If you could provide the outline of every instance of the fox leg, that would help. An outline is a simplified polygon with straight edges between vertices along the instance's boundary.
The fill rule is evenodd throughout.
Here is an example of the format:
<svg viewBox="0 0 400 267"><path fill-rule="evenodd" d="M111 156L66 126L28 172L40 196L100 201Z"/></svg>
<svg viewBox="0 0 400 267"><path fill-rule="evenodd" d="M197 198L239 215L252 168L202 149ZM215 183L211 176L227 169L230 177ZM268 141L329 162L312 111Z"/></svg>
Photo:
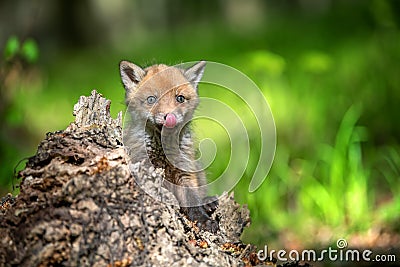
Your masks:
<svg viewBox="0 0 400 267"><path fill-rule="evenodd" d="M218 201L213 201L211 205L209 203L204 205L205 202L204 193L205 190L200 187L196 184L198 180L196 173L192 173L180 172L178 177L174 176L178 178L175 183L166 182L166 188L173 192L179 203L181 212L187 216L190 221L196 222L196 224L199 228L215 233L219 230L218 222L214 220L210 217L215 210Z"/></svg>

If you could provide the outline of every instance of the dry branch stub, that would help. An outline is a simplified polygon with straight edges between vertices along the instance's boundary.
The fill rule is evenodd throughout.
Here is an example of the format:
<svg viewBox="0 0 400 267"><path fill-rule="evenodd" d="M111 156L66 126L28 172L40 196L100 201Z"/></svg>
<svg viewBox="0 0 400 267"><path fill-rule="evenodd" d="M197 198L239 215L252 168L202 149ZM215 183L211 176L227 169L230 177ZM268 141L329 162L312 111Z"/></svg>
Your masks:
<svg viewBox="0 0 400 267"><path fill-rule="evenodd" d="M214 214L219 220L220 230L216 235L199 230L189 221L179 213L179 207L169 206L155 200L148 195L137 185L129 167L128 157L122 142L121 111L116 119L111 118L109 110L111 102L93 90L88 97L82 96L74 107L75 122L71 123L66 130L49 133L39 146L36 154L29 159L24 170L18 174L21 181L19 195L15 198L7 197L2 203L0 214L0 266L250 266L262 263L257 260L254 246L243 244L239 239L244 227L249 224L249 213L247 208L236 203L231 195L221 196L219 206ZM136 179L148 179L147 186L160 190L160 182L163 178L163 171L155 168L146 169L141 163L133 163L135 168L134 174ZM167 197L175 197L164 189Z"/></svg>

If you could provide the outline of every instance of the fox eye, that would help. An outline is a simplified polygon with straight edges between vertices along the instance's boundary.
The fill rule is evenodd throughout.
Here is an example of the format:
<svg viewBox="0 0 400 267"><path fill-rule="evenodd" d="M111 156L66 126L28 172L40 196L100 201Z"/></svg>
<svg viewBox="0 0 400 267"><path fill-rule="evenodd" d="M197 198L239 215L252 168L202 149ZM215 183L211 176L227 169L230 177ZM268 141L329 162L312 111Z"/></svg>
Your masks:
<svg viewBox="0 0 400 267"><path fill-rule="evenodd" d="M182 103L186 100L184 96L183 95L180 95L176 96L176 101L180 103Z"/></svg>
<svg viewBox="0 0 400 267"><path fill-rule="evenodd" d="M154 96L151 96L147 97L147 103L150 104L154 104L157 100L158 99Z"/></svg>

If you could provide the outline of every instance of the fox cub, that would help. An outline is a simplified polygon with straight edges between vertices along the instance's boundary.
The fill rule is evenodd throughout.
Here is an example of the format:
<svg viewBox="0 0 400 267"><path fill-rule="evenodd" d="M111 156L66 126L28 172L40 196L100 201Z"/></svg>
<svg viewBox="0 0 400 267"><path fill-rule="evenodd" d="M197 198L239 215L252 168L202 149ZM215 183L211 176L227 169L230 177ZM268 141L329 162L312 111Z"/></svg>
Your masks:
<svg viewBox="0 0 400 267"><path fill-rule="evenodd" d="M173 192L181 207L181 211L192 221L196 222L199 227L215 233L218 229L218 223L209 217L216 208L216 201L210 204L204 205L206 179L205 175L196 159L196 152L190 127L190 121L199 102L197 90L198 84L203 74L206 62L201 61L187 69L163 65L154 65L144 69L128 61L120 61L120 75L126 92L126 103L132 120L124 134L124 145L129 148L131 159L136 162L144 161L158 168L163 168L165 176L164 186Z"/></svg>

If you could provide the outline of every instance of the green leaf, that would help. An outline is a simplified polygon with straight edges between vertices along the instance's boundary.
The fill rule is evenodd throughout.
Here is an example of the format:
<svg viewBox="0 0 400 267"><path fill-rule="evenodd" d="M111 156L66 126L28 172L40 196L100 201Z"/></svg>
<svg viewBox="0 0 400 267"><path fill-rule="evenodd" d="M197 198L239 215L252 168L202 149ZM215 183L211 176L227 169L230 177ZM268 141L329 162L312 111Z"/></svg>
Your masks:
<svg viewBox="0 0 400 267"><path fill-rule="evenodd" d="M6 46L5 44L4 55L5 59L8 60L15 56L18 52L20 47L20 44L18 38L15 36L11 36L7 41Z"/></svg>
<svg viewBox="0 0 400 267"><path fill-rule="evenodd" d="M36 42L32 39L27 39L23 44L21 50L21 54L25 60L26 59L28 63L33 63L38 60L39 52L38 47Z"/></svg>

